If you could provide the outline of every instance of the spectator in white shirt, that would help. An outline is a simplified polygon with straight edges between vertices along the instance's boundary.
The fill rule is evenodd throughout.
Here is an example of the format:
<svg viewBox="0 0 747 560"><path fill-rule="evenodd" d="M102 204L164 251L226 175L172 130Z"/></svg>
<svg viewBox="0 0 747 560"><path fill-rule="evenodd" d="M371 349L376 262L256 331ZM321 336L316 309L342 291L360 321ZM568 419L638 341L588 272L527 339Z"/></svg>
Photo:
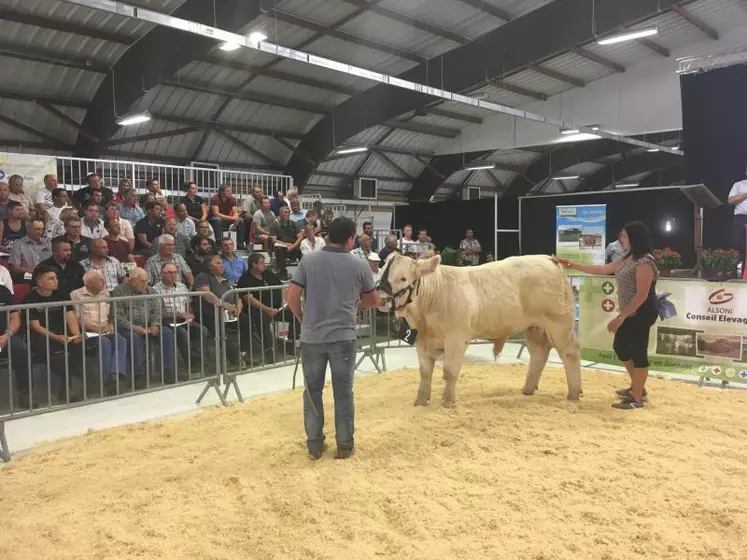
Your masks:
<svg viewBox="0 0 747 560"><path fill-rule="evenodd" d="M370 236L365 233L359 236L358 241L360 246L357 248L350 251L351 255L362 260L368 259L370 255L376 253L372 249L372 241Z"/></svg>
<svg viewBox="0 0 747 560"><path fill-rule="evenodd" d="M301 208L300 201L297 196L290 199L290 207L291 211L290 216L290 220L300 226L305 221L307 210Z"/></svg>
<svg viewBox="0 0 747 560"><path fill-rule="evenodd" d="M51 194L52 196L52 204L46 208L45 222L48 223L52 220L59 220L62 211L67 208L72 208L68 200L68 194L66 190L58 187L53 190ZM43 212L41 215L44 216Z"/></svg>
<svg viewBox="0 0 747 560"><path fill-rule="evenodd" d="M4 286L9 290L11 294L14 294L13 281L10 273L8 269L4 266L0 264L0 285Z"/></svg>
<svg viewBox="0 0 747 560"><path fill-rule="evenodd" d="M96 203L91 201L84 205L85 209L84 217L82 223L81 235L93 239L101 239L108 235L103 222L99 216L99 207Z"/></svg>
<svg viewBox="0 0 747 560"><path fill-rule="evenodd" d="M402 229L403 237L399 241L399 249L403 254L410 255L417 255L418 252L417 241L412 239L413 229L411 225L407 224Z"/></svg>
<svg viewBox="0 0 747 560"><path fill-rule="evenodd" d="M57 177L53 174L44 175L44 188L38 190L35 195L36 209L38 216L43 216L46 210L53 205L53 193L58 187Z"/></svg>
<svg viewBox="0 0 747 560"><path fill-rule="evenodd" d="M303 256L323 249L326 245L324 239L321 237L316 235L316 230L315 226L311 224L307 224L304 228L303 232L304 238L300 245L300 249Z"/></svg>

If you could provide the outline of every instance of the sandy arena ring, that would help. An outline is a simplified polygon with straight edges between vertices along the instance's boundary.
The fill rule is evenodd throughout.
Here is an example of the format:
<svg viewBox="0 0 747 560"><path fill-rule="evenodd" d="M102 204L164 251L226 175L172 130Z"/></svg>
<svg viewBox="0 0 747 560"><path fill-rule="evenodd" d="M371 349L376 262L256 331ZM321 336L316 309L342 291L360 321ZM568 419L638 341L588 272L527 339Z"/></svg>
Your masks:
<svg viewBox="0 0 747 560"><path fill-rule="evenodd" d="M614 389L623 386L625 377L584 371L584 398L580 404L567 403L563 370L548 367L535 397L520 394L525 365L465 365L458 386L457 409L412 408L419 376L416 369L357 379L357 453L350 461L333 461L334 438L328 429L329 455L319 462L308 461L303 442L301 391L257 399L227 408L213 408L189 417L92 433L22 456L0 470L0 560L107 559L188 560L247 559L472 559L736 559L747 559L747 394L740 391L715 391L655 378L649 383L650 407L628 412L610 409ZM325 393L328 426L332 426L331 389ZM438 402L442 381L434 382L434 401Z"/></svg>

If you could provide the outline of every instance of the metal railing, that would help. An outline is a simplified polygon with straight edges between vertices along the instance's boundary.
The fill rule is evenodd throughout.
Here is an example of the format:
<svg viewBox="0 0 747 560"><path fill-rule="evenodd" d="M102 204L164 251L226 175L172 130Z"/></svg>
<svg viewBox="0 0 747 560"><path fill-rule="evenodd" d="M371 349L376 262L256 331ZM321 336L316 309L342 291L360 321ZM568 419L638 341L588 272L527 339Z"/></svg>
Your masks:
<svg viewBox="0 0 747 560"><path fill-rule="evenodd" d="M124 397L134 394L196 383L206 383L196 401L198 405L212 387L222 402L226 404L219 390L220 377L218 329L210 330L206 322L218 323L217 308L212 316L208 311L205 292L185 292L177 294L161 295L152 294L6 306L0 312L12 334L2 342L0 353L0 458L7 461L10 457L4 430L6 421ZM178 309L181 305L195 316L194 321L182 315Z"/></svg>
<svg viewBox="0 0 747 560"><path fill-rule="evenodd" d="M223 184L231 184L234 195L238 198L244 198L250 195L253 185L260 185L265 195L272 196L277 189L285 191L294 185L292 176L205 167L193 167L133 161L65 157L57 157L57 169L59 185L73 192L88 185L85 177L90 173L97 172L102 178L102 184L116 192L120 181L129 180L133 187L141 194L145 193L147 182L152 179L158 180L165 196L173 203L184 195L184 184L192 181L197 183L200 194L208 197L216 193L219 186Z"/></svg>

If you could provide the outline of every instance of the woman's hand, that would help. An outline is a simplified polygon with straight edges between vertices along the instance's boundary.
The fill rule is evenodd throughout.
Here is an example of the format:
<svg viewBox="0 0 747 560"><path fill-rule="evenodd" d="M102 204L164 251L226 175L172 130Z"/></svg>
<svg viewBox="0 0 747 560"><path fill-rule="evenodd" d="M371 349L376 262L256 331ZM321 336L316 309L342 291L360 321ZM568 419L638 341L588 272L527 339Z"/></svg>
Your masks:
<svg viewBox="0 0 747 560"><path fill-rule="evenodd" d="M555 263L560 265L565 268L569 269L573 269L575 265L572 261L552 255L551 257Z"/></svg>
<svg viewBox="0 0 747 560"><path fill-rule="evenodd" d="M609 333L615 334L624 321L620 316L619 316L610 321L607 326L607 329Z"/></svg>

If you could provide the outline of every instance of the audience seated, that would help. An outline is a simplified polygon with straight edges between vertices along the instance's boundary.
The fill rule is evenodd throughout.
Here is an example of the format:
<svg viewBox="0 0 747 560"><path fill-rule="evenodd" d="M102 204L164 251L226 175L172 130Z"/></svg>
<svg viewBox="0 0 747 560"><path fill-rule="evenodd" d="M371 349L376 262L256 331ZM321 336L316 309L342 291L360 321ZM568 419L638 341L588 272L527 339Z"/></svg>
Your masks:
<svg viewBox="0 0 747 560"><path fill-rule="evenodd" d="M358 237L359 247L352 250L350 254L355 257L362 260L367 260L372 253L376 254L372 249L372 239L365 233Z"/></svg>
<svg viewBox="0 0 747 560"><path fill-rule="evenodd" d="M273 249L275 240L271 232L272 226L277 222L277 218L270 208L270 201L268 196L261 196L260 208L254 215L253 219L254 239L262 244L265 250L270 251Z"/></svg>
<svg viewBox="0 0 747 560"><path fill-rule="evenodd" d="M69 241L64 238L56 238L52 243L52 256L39 264L39 266L44 266L55 272L57 277L58 286L57 290L65 299L69 299L71 292L84 286L84 279L85 271L82 265L78 262L72 260L72 247Z"/></svg>
<svg viewBox="0 0 747 560"><path fill-rule="evenodd" d="M66 239L71 243L73 260L79 262L91 255L91 239L81 235L82 223L80 219L76 216L71 216L66 219L65 224L65 234L59 237Z"/></svg>
<svg viewBox="0 0 747 560"><path fill-rule="evenodd" d="M120 216L124 219L130 222L133 227L141 220L145 217L145 211L138 205L137 196L137 192L133 189L124 191L122 202L119 204Z"/></svg>
<svg viewBox="0 0 747 560"><path fill-rule="evenodd" d="M105 221L105 226L107 231L107 235L104 239L107 244L109 257L110 256L120 261L120 263L130 262L134 262L131 242L121 234L121 225L130 223L118 217L107 217Z"/></svg>
<svg viewBox="0 0 747 560"><path fill-rule="evenodd" d="M177 280L191 286L194 280L193 273L182 256L175 253L175 241L173 236L165 233L156 240L159 249L157 254L148 259L145 269L148 274L150 284L154 285L161 281L161 271L165 263L171 263L175 265L179 271L179 275Z"/></svg>
<svg viewBox="0 0 747 560"><path fill-rule="evenodd" d="M197 184L193 182L188 182L186 190L186 195L182 198L180 202L185 205L189 218L195 225L199 222L208 220L209 215L208 210L208 206L206 202L202 197L198 196L198 188Z"/></svg>
<svg viewBox="0 0 747 560"><path fill-rule="evenodd" d="M6 312L1 310L0 318L0 358L8 359L12 366L20 408L29 408L30 404L29 387L29 367L27 347L23 339L20 335L21 319L19 311ZM12 294L6 286L0 284L0 310L4 307L14 304Z"/></svg>
<svg viewBox="0 0 747 560"><path fill-rule="evenodd" d="M79 208L84 208L87 203L93 200L93 193L97 191L101 193L102 197L101 204L105 206L106 205L113 200L114 195L112 190L101 185L101 177L98 173L94 172L88 174L86 178L88 182L88 186L80 189L76 191L73 200L74 204Z"/></svg>
<svg viewBox="0 0 747 560"><path fill-rule="evenodd" d="M119 207L116 203L112 202L107 205L105 209L105 215L103 219L105 229L107 229L106 220L119 219L120 221L120 231L119 235L128 242L130 251L134 250L135 242L134 228L130 222L121 218Z"/></svg>
<svg viewBox="0 0 747 560"><path fill-rule="evenodd" d="M154 242L163 232L164 225L164 221L161 215L162 207L158 202L152 200L147 202L145 206L146 212L146 216L137 222L134 231L136 235L136 249L138 253L149 256L153 255L157 251L157 247Z"/></svg>
<svg viewBox="0 0 747 560"><path fill-rule="evenodd" d="M95 201L91 200L83 205L84 213L82 224L81 234L85 237L92 239L99 239L105 237L107 232L105 230L103 221L99 216L99 206Z"/></svg>
<svg viewBox="0 0 747 560"><path fill-rule="evenodd" d="M41 237L44 231L44 222L40 219L35 219L32 221L28 222L26 228L27 236L15 242L10 251L10 255L8 259L9 268L15 282L21 283L30 281L34 270L41 261L51 256L51 246L49 241Z"/></svg>
<svg viewBox="0 0 747 560"><path fill-rule="evenodd" d="M296 196L291 198L290 199L290 213L289 217L299 228L303 226L307 214L307 210L301 208L300 199Z"/></svg>
<svg viewBox="0 0 747 560"><path fill-rule="evenodd" d="M209 264L210 258L215 255L212 251L211 240L205 237L196 236L191 239L191 249L185 260L192 271L195 277L201 273L205 273L209 272Z"/></svg>
<svg viewBox="0 0 747 560"><path fill-rule="evenodd" d="M146 357L146 348L155 345L160 345L163 356L163 366L164 380L169 384L176 380L175 373L174 335L172 329L162 329L161 306L159 300L132 297L150 295L154 293L148 285L148 277L146 271L136 267L130 273L129 281L118 285L111 293L112 297L127 297L128 299L116 302L115 319L122 335L127 339L132 368L135 376L135 389L146 387L146 374L149 370L145 363Z"/></svg>
<svg viewBox="0 0 747 560"><path fill-rule="evenodd" d="M85 303L88 300L108 298L109 294L106 289L104 276L99 270L90 270L83 276L84 286L73 291L70 295L70 299L74 302L81 302L73 307L81 330L86 338L86 352L100 358L101 364L101 373L105 391L109 395L117 394L117 377L119 377L119 392L127 391L127 340L121 333L115 332L113 316L110 303L101 301Z"/></svg>
<svg viewBox="0 0 747 560"><path fill-rule="evenodd" d="M22 205L17 201L11 200L7 206L9 217L4 219L0 227L0 251L9 253L14 243L26 236L26 232L27 222L25 217L26 212Z"/></svg>
<svg viewBox="0 0 747 560"><path fill-rule="evenodd" d="M9 199L18 202L23 207L23 217L28 218L34 214L34 205L29 197L25 194L23 184L23 178L19 175L16 174L11 176L8 180L10 190Z"/></svg>
<svg viewBox="0 0 747 560"><path fill-rule="evenodd" d="M68 198L68 194L65 189L57 187L51 193L51 204L47 205L45 204L45 214L40 214L45 217L45 222L48 223L51 219L59 220L62 211L67 208L71 208ZM55 179L55 185L56 183L56 177ZM43 192L41 189L39 192Z"/></svg>
<svg viewBox="0 0 747 560"><path fill-rule="evenodd" d="M392 252L399 252L398 245L399 245L397 237L394 235L389 235L386 240L385 247L379 252L379 256L382 264Z"/></svg>
<svg viewBox="0 0 747 560"><path fill-rule="evenodd" d="M96 270L100 271L104 277L106 289L111 292L127 277L127 273L118 259L109 256L107 243L105 239L94 239L91 243L91 255L80 263L85 271Z"/></svg>
<svg viewBox="0 0 747 560"><path fill-rule="evenodd" d="M67 207L62 210L57 218L50 216L49 212L47 213L48 219L45 226L44 238L49 240L51 242L55 237L64 236L66 232L64 222L71 217L77 217L77 209L71 207Z"/></svg>
<svg viewBox="0 0 747 560"><path fill-rule="evenodd" d="M369 237L371 244L370 249L378 253L378 241L374 235L374 230L372 222L366 220L363 224L363 235L367 235ZM360 237L362 236L357 236L355 240L355 247L356 249L360 247Z"/></svg>
<svg viewBox="0 0 747 560"><path fill-rule="evenodd" d="M48 371L60 380L58 398L64 402L70 390L70 402L80 400L83 396L66 382L82 376L82 367L84 348L78 322L72 307L52 305L48 307L34 307L28 311L28 317L30 333L27 341L32 355L47 365ZM23 300L23 304L53 304L66 301L66 297L57 290L58 284L55 271L45 266L39 266L34 270L33 278L36 288L27 294Z"/></svg>
<svg viewBox="0 0 747 560"><path fill-rule="evenodd" d="M326 245L324 239L316 235L316 227L312 224L305 224L303 231L304 238L301 242L300 247L301 254L304 255L323 249Z"/></svg>
<svg viewBox="0 0 747 560"><path fill-rule="evenodd" d="M10 189L8 183L0 180L0 220L4 220L9 217L8 208L8 204L10 201L9 194L10 196Z"/></svg>
<svg viewBox="0 0 747 560"><path fill-rule="evenodd" d="M233 197L230 185L221 185L218 189L217 194L212 197L210 201L210 223L217 238L222 238L234 226L237 231L237 239L239 244L243 245L245 242L245 230L243 221L240 217L239 213L237 200Z"/></svg>
<svg viewBox="0 0 747 560"><path fill-rule="evenodd" d="M248 269L246 261L235 254L235 249L233 241L229 238L225 238L221 240L221 252L220 256L224 266L224 277L229 281L235 284Z"/></svg>
<svg viewBox="0 0 747 560"><path fill-rule="evenodd" d="M175 233L170 232L170 222L167 218L166 223L165 232L174 235L176 242L176 253L185 257L189 249L190 240L196 235L196 224L188 215L185 203L178 203L175 208Z"/></svg>
<svg viewBox="0 0 747 560"><path fill-rule="evenodd" d="M0 285L4 286L8 289L11 294L14 294L14 284L10 273L8 269L4 265L0 264Z"/></svg>
<svg viewBox="0 0 747 560"><path fill-rule="evenodd" d="M190 292L183 283L179 282L180 270L174 263L165 263L161 270L161 280L152 287L154 293L166 296L163 300L163 311L162 315L164 328L172 329L176 337L178 349L185 362L191 365L190 370L200 370L202 363L208 364L215 358L209 344L210 334L208 330L198 322L190 308L190 297L177 295ZM203 351L207 353L206 357L201 357Z"/></svg>
<svg viewBox="0 0 747 560"><path fill-rule="evenodd" d="M299 231L297 226L290 219L290 208L287 206L282 206L280 210L280 214L277 220L271 225L270 232L274 241L274 253L277 273L283 280L287 280L289 277L287 270L287 259L293 259L297 260L301 258L301 252L299 247L303 238Z"/></svg>
<svg viewBox="0 0 747 560"><path fill-rule="evenodd" d="M261 207L261 200L263 196L262 188L258 185L253 185L251 194L243 200L241 211L241 217L244 222L245 231L248 233L253 225L254 216Z"/></svg>

